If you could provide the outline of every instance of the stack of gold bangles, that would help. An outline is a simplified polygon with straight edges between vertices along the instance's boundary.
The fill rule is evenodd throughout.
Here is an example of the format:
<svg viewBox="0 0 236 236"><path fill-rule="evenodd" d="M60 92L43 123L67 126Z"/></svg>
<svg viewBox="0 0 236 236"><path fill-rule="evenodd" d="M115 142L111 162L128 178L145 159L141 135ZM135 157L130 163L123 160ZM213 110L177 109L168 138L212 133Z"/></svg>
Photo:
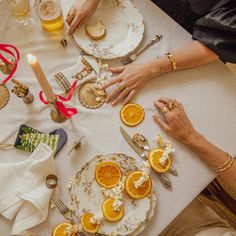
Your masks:
<svg viewBox="0 0 236 236"><path fill-rule="evenodd" d="M177 69L177 65L176 61L171 53L166 53L165 55L167 56L171 63L172 68L172 72L176 70ZM162 74L166 74L167 73L163 67L162 66L160 62L160 61L159 57L155 58L157 59L157 62L162 73Z"/></svg>
<svg viewBox="0 0 236 236"><path fill-rule="evenodd" d="M212 168L217 172L217 173L225 171L231 167L233 165L234 159L230 154L228 154L228 158L227 159L222 165L215 167Z"/></svg>

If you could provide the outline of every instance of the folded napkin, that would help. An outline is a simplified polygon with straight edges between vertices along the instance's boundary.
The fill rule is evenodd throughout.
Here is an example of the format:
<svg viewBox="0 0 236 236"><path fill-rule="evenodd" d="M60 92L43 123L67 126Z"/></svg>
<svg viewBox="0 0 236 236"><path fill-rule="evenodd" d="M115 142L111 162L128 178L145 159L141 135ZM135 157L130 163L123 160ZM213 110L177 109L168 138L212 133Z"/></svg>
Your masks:
<svg viewBox="0 0 236 236"><path fill-rule="evenodd" d="M50 174L55 174L55 165L53 156L53 152L50 147L41 143L28 159L24 161L11 163L0 163L0 214L10 220L15 219L11 234L12 235L20 234L24 231L42 222L47 218L49 202L52 194L52 190L47 188L46 183L46 177Z"/></svg>

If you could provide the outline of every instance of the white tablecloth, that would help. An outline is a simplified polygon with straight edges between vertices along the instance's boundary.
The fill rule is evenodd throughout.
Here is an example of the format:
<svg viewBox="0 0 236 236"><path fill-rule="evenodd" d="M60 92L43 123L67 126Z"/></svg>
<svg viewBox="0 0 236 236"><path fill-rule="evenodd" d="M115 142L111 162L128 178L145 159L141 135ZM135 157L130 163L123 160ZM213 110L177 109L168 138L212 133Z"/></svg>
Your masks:
<svg viewBox="0 0 236 236"><path fill-rule="evenodd" d="M25 105L16 95L11 95L10 102L4 109L0 110L0 142L13 130L17 130L19 125L31 119L27 124L44 132L48 132L60 127L67 131L69 138L66 145L56 159L56 168L59 181L59 185L55 195L60 197L64 202L69 204L69 194L65 188L70 176L74 176L82 164L97 154L115 152L122 152L138 158L134 151L125 143L119 132L120 121L119 116L120 105L113 107L106 105L96 110L88 110L81 106L76 95L70 103L75 104L79 111L79 114L62 124L56 124L49 119L49 109L46 109L37 116L31 115L43 107L37 96L33 105ZM153 80L140 92L134 101L146 108L153 108L153 100L162 96L173 97L182 102L196 128L215 144L229 152L235 155L236 128L235 124L236 116L236 78L225 66L222 62L218 61L208 65L193 69L170 74ZM72 37L66 36L66 30L59 33L51 33L43 32L38 23L34 34L27 37L20 35L13 19L7 13L0 15L0 42L14 44L19 48L22 58L15 78L27 83L35 96L40 89L35 78L26 62L25 55L29 52L34 53L39 59L46 74L55 73L75 64L80 50L76 45ZM165 190L159 182L155 174L152 175L157 191L158 203L154 218L141 235L153 236L159 234L198 194L214 177L214 173L190 150L180 143L173 141L177 151L174 160L174 166L178 169L179 177L170 176L173 186L172 192ZM150 1L133 0L134 4L139 8L144 17L146 29L143 43L158 33L163 35L163 40L145 52L138 58L137 62L158 56L179 46L191 40L191 36ZM141 132L150 139L151 146L155 147L155 137L158 132L163 133L152 119L152 112L147 112L145 121L136 128L125 128L130 134ZM40 236L50 235L54 226L64 219L56 210L51 210L47 221L33 229L35 235ZM0 152L0 162L6 162L25 159L28 154L14 150ZM75 138L82 135L86 137L82 148L71 157L67 157L67 152ZM5 236L9 235L12 223L0 217L0 235ZM60 39L68 37L69 42L68 47L64 49L60 43ZM71 4L69 0L63 0L62 3L65 13ZM6 142L10 143L14 141L16 134L14 133ZM51 83L55 89L57 85L53 79ZM118 65L118 60L111 63ZM5 78L0 73L0 79ZM9 82L9 87L13 86Z"/></svg>

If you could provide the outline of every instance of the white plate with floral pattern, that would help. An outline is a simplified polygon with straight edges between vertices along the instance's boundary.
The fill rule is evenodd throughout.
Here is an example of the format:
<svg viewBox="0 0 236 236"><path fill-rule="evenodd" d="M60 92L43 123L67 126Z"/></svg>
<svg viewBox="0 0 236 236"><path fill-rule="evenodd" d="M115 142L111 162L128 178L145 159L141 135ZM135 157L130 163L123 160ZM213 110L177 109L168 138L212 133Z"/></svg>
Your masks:
<svg viewBox="0 0 236 236"><path fill-rule="evenodd" d="M74 37L78 45L85 51L89 54L102 59L113 59L125 56L126 55L136 49L140 43L143 37L144 31L144 26L142 14L140 12L133 4L130 0L102 0L99 6L93 15L80 27L74 32ZM85 30L85 25L94 25L97 21L101 21L105 24L106 28L106 35L103 39L96 41L92 40L86 35Z"/></svg>
<svg viewBox="0 0 236 236"><path fill-rule="evenodd" d="M95 170L97 164L103 161L112 161L116 163L120 166L122 173L123 179L131 171L136 170L140 167L141 163L138 163L135 159L124 154L108 154L104 155L99 155L93 158L83 166L76 176L71 189L71 193L72 207L75 212L76 216L80 219L85 212L89 212L95 215L101 212L102 203L105 199L100 190L101 188L97 183L95 177ZM96 235L100 235L109 236L107 235L126 236L130 235L134 236L138 234L143 230L144 230L147 224L152 218L154 214L154 210L156 205L156 199L155 192L153 189L150 195L142 199L131 199L124 191L123 195L124 207L125 211L124 216L120 221L113 223L107 221L103 219L98 232Z"/></svg>

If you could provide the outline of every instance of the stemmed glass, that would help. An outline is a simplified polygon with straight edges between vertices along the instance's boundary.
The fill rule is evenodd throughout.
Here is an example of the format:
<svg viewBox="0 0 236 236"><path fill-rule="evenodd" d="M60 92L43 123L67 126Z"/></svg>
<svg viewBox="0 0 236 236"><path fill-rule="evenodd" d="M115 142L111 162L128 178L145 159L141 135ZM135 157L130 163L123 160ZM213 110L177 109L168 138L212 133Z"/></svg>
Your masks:
<svg viewBox="0 0 236 236"><path fill-rule="evenodd" d="M8 0L8 4L11 15L15 18L16 21L19 25L18 30L19 28L20 33L24 34L22 35L27 35L32 33L34 30L34 26L33 21L31 17L31 11L30 4L29 0Z"/></svg>

